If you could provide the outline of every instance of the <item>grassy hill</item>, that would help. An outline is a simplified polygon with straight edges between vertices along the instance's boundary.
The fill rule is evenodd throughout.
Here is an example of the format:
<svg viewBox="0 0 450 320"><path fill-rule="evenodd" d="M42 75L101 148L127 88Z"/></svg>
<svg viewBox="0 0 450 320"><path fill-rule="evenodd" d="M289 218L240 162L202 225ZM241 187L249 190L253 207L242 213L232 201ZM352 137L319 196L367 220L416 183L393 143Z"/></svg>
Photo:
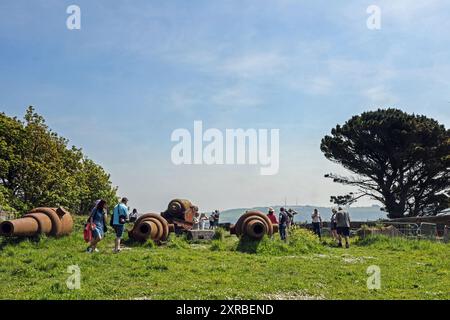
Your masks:
<svg viewBox="0 0 450 320"><path fill-rule="evenodd" d="M350 250L334 247L329 239L322 243L308 231L300 229L292 232L289 243L280 242L277 234L274 240L266 239L260 242L239 242L237 238L221 232L223 238L207 243L190 243L182 237L172 237L168 243L158 248L150 242L143 245L137 245L125 240L126 248L119 254L112 254L113 238L111 233L99 246L100 253L88 254L84 252L86 246L82 237L82 221L78 219L76 230L71 236L60 239L43 238L31 240L0 239L0 299L394 299L450 299L450 274L449 245L424 241L416 241L378 237L363 241L353 239ZM66 285L67 268L72 265L78 265L81 271L81 290L69 290ZM368 276L366 272L371 264L381 267L381 290L368 290L366 283Z"/></svg>
<svg viewBox="0 0 450 320"><path fill-rule="evenodd" d="M379 206L374 205L369 207L351 207L349 211L353 221L377 221L375 220L386 218L386 213L380 210ZM295 217L295 221L302 222L311 221L311 215L314 209L318 209L323 219L329 221L331 216L331 207L320 207L309 205L303 205L301 206L289 206L286 208L291 208L299 213ZM258 210L264 212L268 212L268 207L255 207L253 208L241 208L225 210L221 212L221 222L226 222L235 223L242 214L247 210ZM281 205L272 206L278 213Z"/></svg>

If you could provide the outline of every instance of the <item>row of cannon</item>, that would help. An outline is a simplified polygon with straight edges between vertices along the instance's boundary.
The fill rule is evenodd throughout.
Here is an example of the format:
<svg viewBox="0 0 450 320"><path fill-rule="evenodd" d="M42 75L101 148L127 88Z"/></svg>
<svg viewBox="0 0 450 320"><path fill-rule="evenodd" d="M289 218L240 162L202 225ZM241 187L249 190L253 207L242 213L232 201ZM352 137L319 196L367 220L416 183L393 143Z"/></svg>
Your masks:
<svg viewBox="0 0 450 320"><path fill-rule="evenodd" d="M189 200L181 199L173 199L169 204L167 209L160 214L154 213L148 213L141 216L136 220L132 228L128 233L130 238L139 242L144 242L150 239L156 242L162 242L167 240L171 232L180 233L192 230L194 226L194 218L198 212L198 207L192 204ZM0 223L0 236L13 237L29 237L43 234L54 237L59 237L67 235L71 233L73 229L73 220L71 215L68 211L61 207L57 208L51 208L41 207L32 210L21 218ZM247 211L238 220L236 224L230 227L230 233L242 237L247 237L256 240L260 240L266 235L271 236L278 231L278 226L273 224L265 214L259 211Z"/></svg>

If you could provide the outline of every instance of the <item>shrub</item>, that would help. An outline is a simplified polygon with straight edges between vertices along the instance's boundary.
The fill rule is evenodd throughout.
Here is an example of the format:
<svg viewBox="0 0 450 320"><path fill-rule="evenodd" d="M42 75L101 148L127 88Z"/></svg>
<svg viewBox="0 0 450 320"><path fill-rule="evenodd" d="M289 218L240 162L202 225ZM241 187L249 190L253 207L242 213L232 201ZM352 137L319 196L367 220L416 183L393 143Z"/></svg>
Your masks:
<svg viewBox="0 0 450 320"><path fill-rule="evenodd" d="M213 251L225 251L226 249L226 247L223 241L219 240L213 240L210 248L212 252Z"/></svg>
<svg viewBox="0 0 450 320"><path fill-rule="evenodd" d="M189 248L189 244L185 234L181 235L170 234L169 239L167 247L177 249Z"/></svg>
<svg viewBox="0 0 450 320"><path fill-rule="evenodd" d="M235 248L235 250L247 253L254 253L264 255L273 255L277 256L316 253L322 252L324 248L321 244L317 236L310 231L302 228L298 228L290 232L287 242L282 241L277 235L272 239L265 237L259 241L242 237Z"/></svg>
<svg viewBox="0 0 450 320"><path fill-rule="evenodd" d="M216 227L215 232L213 239L220 241L223 241L225 237L226 230L222 228L217 228Z"/></svg>

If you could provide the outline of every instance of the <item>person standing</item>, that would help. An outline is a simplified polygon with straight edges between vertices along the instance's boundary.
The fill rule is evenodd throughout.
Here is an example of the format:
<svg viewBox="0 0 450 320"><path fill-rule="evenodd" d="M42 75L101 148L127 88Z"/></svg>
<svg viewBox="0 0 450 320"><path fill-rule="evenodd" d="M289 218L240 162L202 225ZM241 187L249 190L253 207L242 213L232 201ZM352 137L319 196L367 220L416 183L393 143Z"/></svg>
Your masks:
<svg viewBox="0 0 450 320"><path fill-rule="evenodd" d="M214 213L213 218L214 216L214 224L215 228L218 228L219 226L220 212L217 210L215 210Z"/></svg>
<svg viewBox="0 0 450 320"><path fill-rule="evenodd" d="M97 245L104 237L104 234L106 230L106 218L107 214L106 205L106 201L102 200L98 200L95 206L91 212L91 214L88 220L91 226L92 234L92 239L89 246L86 251L89 253L98 252Z"/></svg>
<svg viewBox="0 0 450 320"><path fill-rule="evenodd" d="M214 211L209 217L209 229L214 229Z"/></svg>
<svg viewBox="0 0 450 320"><path fill-rule="evenodd" d="M312 222L313 230L316 235L318 235L319 239L321 239L321 229L322 219L318 210L319 209L314 209L313 213L311 217L312 218Z"/></svg>
<svg viewBox="0 0 450 320"><path fill-rule="evenodd" d="M284 240L284 242L287 238L286 230L289 222L289 217L287 213L283 207L280 208L279 219L279 231L281 240Z"/></svg>
<svg viewBox="0 0 450 320"><path fill-rule="evenodd" d="M332 237L335 241L338 240L337 228L336 217L337 211L334 207L332 210L332 213L330 221L330 228Z"/></svg>
<svg viewBox="0 0 450 320"><path fill-rule="evenodd" d="M198 212L197 211L194 215L193 220L193 230L199 230L200 226L200 216Z"/></svg>
<svg viewBox="0 0 450 320"><path fill-rule="evenodd" d="M278 224L278 220L277 219L273 208L269 208L267 216L273 225L274 224Z"/></svg>
<svg viewBox="0 0 450 320"><path fill-rule="evenodd" d="M120 246L121 239L122 239L125 227L125 224L128 219L129 214L128 213L128 206L127 208L128 199L125 197L121 199L121 202L114 207L112 218L112 224L116 235L114 252L117 253L121 251Z"/></svg>
<svg viewBox="0 0 450 320"><path fill-rule="evenodd" d="M131 222L135 222L137 220L138 216L138 212L136 208L135 207L129 217L129 221Z"/></svg>
<svg viewBox="0 0 450 320"><path fill-rule="evenodd" d="M290 226L295 226L294 219L294 218L297 213L298 212L294 211L291 207L287 212L290 218Z"/></svg>
<svg viewBox="0 0 450 320"><path fill-rule="evenodd" d="M341 208L339 208L336 214L336 219L338 238L339 243L338 244L339 247L342 247L342 237L344 237L346 244L346 248L349 248L349 244L350 228L351 224L349 213Z"/></svg>
<svg viewBox="0 0 450 320"><path fill-rule="evenodd" d="M207 221L209 220L205 213L202 213L200 216L200 224L201 230L205 230L206 222Z"/></svg>

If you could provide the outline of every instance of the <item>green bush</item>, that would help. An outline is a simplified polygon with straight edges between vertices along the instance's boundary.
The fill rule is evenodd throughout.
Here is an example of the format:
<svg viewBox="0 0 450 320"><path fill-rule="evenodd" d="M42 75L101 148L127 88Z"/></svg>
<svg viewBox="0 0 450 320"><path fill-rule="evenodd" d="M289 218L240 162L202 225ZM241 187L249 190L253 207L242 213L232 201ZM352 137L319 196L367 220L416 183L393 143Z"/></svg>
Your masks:
<svg viewBox="0 0 450 320"><path fill-rule="evenodd" d="M180 235L172 234L169 236L169 240L167 246L167 247L175 249L180 249L189 248L189 244L186 235L184 234Z"/></svg>
<svg viewBox="0 0 450 320"><path fill-rule="evenodd" d="M301 228L290 231L287 242L282 241L277 235L272 239L265 237L259 241L242 237L238 243L234 250L247 253L253 253L263 255L273 255L277 256L316 253L322 252L324 250L324 246L320 242L317 236L310 231L302 228Z"/></svg>
<svg viewBox="0 0 450 320"><path fill-rule="evenodd" d="M225 251L226 249L226 247L223 241L219 240L213 240L210 247L211 251Z"/></svg>
<svg viewBox="0 0 450 320"><path fill-rule="evenodd" d="M215 232L213 239L220 241L222 241L226 238L225 237L226 230L222 228L217 228L216 227Z"/></svg>

